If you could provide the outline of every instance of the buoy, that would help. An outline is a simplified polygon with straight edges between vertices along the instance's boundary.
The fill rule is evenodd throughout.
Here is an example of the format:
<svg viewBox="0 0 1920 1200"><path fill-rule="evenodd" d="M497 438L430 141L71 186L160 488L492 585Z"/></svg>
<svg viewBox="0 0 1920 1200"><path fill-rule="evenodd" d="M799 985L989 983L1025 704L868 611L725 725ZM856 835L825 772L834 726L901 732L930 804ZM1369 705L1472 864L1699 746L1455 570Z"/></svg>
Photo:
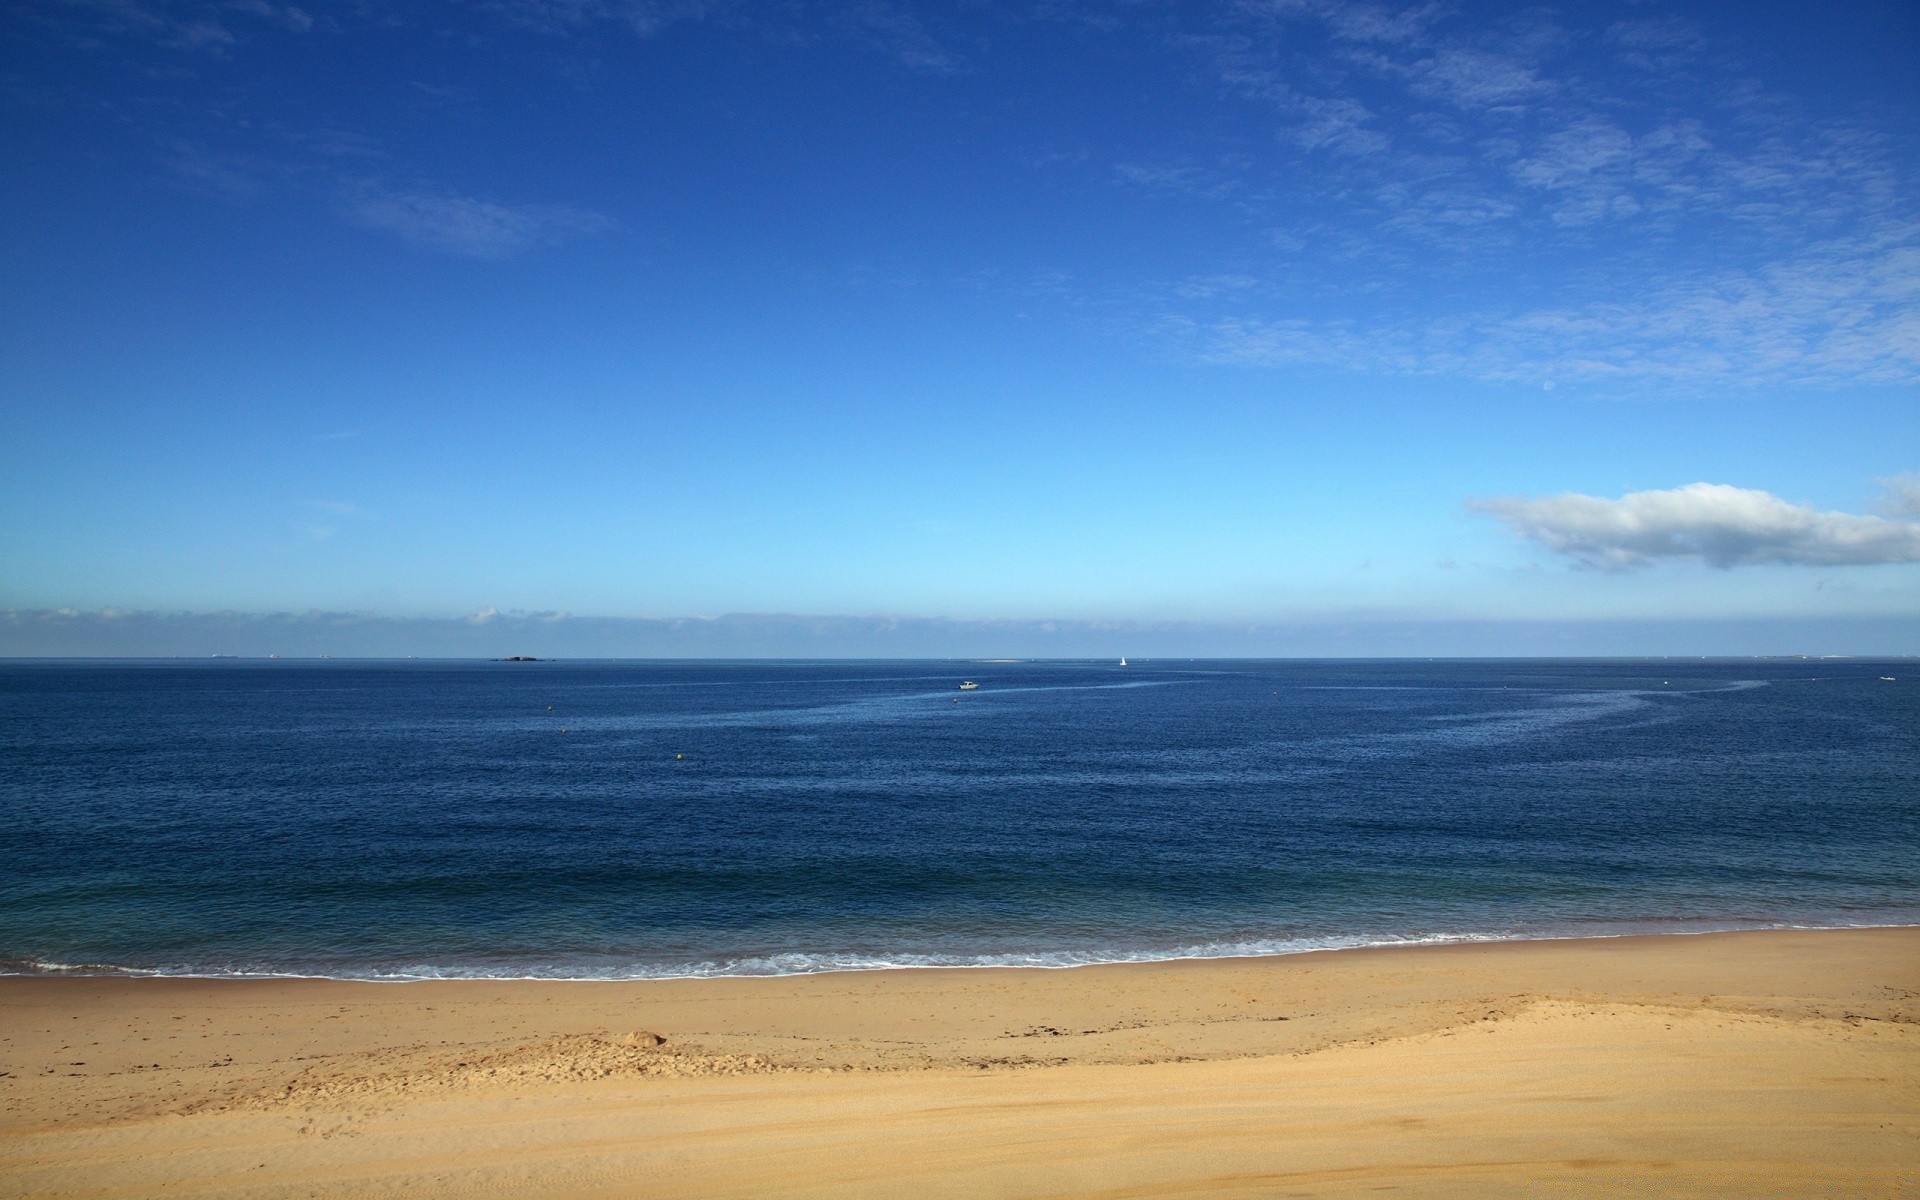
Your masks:
<svg viewBox="0 0 1920 1200"><path fill-rule="evenodd" d="M684 760L684 754L675 754L676 761Z"/></svg>

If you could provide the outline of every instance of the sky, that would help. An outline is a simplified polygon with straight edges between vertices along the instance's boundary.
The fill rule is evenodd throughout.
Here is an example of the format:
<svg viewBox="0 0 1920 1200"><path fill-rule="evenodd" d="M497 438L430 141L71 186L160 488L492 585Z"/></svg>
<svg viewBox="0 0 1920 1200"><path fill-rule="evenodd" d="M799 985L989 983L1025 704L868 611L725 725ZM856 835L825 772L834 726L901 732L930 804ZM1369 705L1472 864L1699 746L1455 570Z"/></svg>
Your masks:
<svg viewBox="0 0 1920 1200"><path fill-rule="evenodd" d="M846 0L390 0L23 0L0 15L0 453L0 654L347 653L1127 653L1920 653L1920 9L1907 2L1497 5L1271 0Z"/></svg>

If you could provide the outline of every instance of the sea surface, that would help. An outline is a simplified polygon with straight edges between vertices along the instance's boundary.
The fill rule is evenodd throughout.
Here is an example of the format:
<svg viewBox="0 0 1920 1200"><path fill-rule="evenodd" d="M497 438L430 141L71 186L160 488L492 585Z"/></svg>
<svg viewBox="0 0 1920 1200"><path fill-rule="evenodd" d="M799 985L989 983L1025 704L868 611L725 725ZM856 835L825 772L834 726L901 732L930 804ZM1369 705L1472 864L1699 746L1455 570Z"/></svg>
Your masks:
<svg viewBox="0 0 1920 1200"><path fill-rule="evenodd" d="M1052 965L1432 940L1920 922L1920 663L1801 660L1226 662L219 662L0 663L0 972L303 973L356 978L685 976L945 964Z"/></svg>

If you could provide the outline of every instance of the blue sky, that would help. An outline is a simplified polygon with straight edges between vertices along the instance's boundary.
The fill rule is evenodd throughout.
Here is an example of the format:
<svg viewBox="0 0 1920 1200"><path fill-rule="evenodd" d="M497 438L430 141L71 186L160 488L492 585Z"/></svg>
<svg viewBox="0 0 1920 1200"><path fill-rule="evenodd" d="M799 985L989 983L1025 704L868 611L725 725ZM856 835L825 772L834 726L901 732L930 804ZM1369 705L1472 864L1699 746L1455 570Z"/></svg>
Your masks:
<svg viewBox="0 0 1920 1200"><path fill-rule="evenodd" d="M350 613L359 621L650 618L768 613L1274 630L1372 622L1435 632L1408 652L1447 653L1462 623L1750 623L1759 649L1920 650L1920 14L1909 4L1418 6L1303 0L1233 3L684 3L590 0L285 5L266 0L27 0L2 18L8 173L0 184L1 481L0 652L89 648L52 630L142 612L140 649L172 653L200 613ZM585 650L647 649L582 635Z"/></svg>

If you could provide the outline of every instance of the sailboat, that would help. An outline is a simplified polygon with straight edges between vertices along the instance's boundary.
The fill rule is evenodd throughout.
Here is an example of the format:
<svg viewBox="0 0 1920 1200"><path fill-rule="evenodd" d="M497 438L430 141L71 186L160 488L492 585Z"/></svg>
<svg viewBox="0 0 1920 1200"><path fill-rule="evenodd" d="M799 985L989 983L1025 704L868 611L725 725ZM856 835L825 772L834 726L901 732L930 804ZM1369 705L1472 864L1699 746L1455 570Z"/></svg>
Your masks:
<svg viewBox="0 0 1920 1200"><path fill-rule="evenodd" d="M1128 665L1126 658L1122 656L1119 661L1119 666L1123 668Z"/></svg>

